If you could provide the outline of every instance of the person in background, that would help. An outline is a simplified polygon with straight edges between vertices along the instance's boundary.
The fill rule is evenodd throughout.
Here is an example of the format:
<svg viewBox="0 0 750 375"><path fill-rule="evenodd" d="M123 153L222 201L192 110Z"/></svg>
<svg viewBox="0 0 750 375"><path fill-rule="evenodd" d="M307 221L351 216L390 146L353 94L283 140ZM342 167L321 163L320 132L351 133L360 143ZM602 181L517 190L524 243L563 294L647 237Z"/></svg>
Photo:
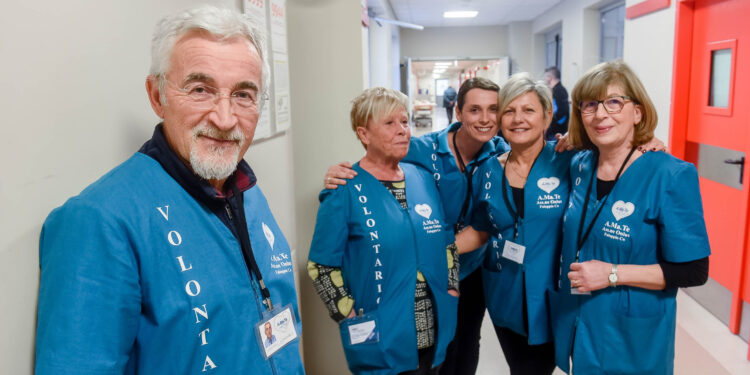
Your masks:
<svg viewBox="0 0 750 375"><path fill-rule="evenodd" d="M250 166L242 159L252 142L269 79L262 33L247 16L228 9L204 6L165 17L158 23L152 39L152 61L145 87L154 112L162 119L147 142L133 156L55 210L46 218L40 238L40 279L35 373L39 375L80 375L121 374L136 375L236 373L249 374L304 374L297 338L302 328L291 323L299 318L292 267L274 259L291 259L291 250L275 220ZM276 316L289 334L270 357L266 358L261 327Z"/></svg>
<svg viewBox="0 0 750 375"><path fill-rule="evenodd" d="M448 124L452 124L454 107L456 103L457 93L453 87L449 86L443 93L443 105L446 109L447 116L448 120Z"/></svg>
<svg viewBox="0 0 750 375"><path fill-rule="evenodd" d="M555 140L556 134L564 134L568 131L568 127L570 108L568 92L560 81L560 70L553 66L546 69L544 75L545 81L552 91L553 103L553 116L545 135L546 140L550 141Z"/></svg>
<svg viewBox="0 0 750 375"><path fill-rule="evenodd" d="M329 311L330 316L339 323L342 341L350 370L356 374L436 374L455 332L458 289L458 258L453 229L445 219L442 203L431 173L412 164L400 163L409 150L410 134L407 97L398 91L377 87L366 90L354 100L351 112L351 126L366 150L365 156L351 168L358 173L349 183L334 190L324 189L321 193L316 225L309 255L308 270L316 290Z"/></svg>
<svg viewBox="0 0 750 375"><path fill-rule="evenodd" d="M498 85L488 79L477 77L464 81L459 90L456 101L458 122L454 123L442 130L411 138L408 153L402 161L421 167L432 173L445 213L445 220L457 234L466 228L470 219L473 205L471 193L472 189L470 177L481 162L507 150L508 146L497 134ZM460 256L460 296L458 306L458 319L455 338L449 347L441 370L441 374L474 374L477 368L481 327L485 312L481 266L485 245L475 251ZM324 179L324 188L335 189L357 175L348 162L329 167Z"/></svg>
<svg viewBox="0 0 750 375"><path fill-rule="evenodd" d="M568 139L573 145L587 150L576 155L571 162L571 192L564 218L562 252L556 290L549 292L556 360L557 365L565 372L572 370L574 374L673 374L677 288L700 285L707 281L710 250L703 215L697 172L695 166L662 152L636 153L636 148L652 138L657 122L657 113L641 82L629 67L620 60L596 65L581 77L571 93L574 104Z"/></svg>

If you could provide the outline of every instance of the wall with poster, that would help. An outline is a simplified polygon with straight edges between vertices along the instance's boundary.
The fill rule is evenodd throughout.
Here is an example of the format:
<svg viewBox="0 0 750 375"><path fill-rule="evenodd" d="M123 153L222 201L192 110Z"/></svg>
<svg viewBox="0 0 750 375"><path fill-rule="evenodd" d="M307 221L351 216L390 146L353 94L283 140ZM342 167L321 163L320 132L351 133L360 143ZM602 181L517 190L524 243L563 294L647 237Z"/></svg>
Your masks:
<svg viewBox="0 0 750 375"><path fill-rule="evenodd" d="M4 3L0 24L14 32L0 35L0 56L4 56L1 82L12 90L3 90L0 99L3 103L4 135L13 141L0 146L0 208L0 294L3 300L3 318L8 322L3 329L4 340L0 340L0 360L3 374L33 374L37 295L39 282L38 242L42 224L48 213L133 154L152 134L159 120L150 107L145 88L145 80L149 69L151 36L156 22L164 15L205 3L242 10L242 0L133 0L129 1L32 1ZM286 133L251 145L246 156L292 249L296 248L293 166L291 137Z"/></svg>
<svg viewBox="0 0 750 375"><path fill-rule="evenodd" d="M289 83L289 68L286 15L286 0L243 0L244 13L252 15L266 32L266 59L271 70L269 86L267 90L269 96L263 107L263 111L256 130L256 141L278 136L291 127L291 118L290 113L291 109Z"/></svg>

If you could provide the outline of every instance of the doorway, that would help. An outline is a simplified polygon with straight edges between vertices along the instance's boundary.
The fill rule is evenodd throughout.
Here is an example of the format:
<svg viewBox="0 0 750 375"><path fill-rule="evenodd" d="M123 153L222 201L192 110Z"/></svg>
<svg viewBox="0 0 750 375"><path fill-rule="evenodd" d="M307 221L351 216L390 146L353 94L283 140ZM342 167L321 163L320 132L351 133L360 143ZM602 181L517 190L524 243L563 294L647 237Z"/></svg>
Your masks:
<svg viewBox="0 0 750 375"><path fill-rule="evenodd" d="M746 25L746 15L750 13L750 2L743 0L697 0L677 3L677 25L674 66L672 122L670 139L675 155L695 164L698 170L705 217L711 246L709 281L705 286L686 290L717 317L726 323L731 331L747 341L750 334L750 224L748 219L750 183L746 157L750 152L750 106L744 105L750 98L750 29Z"/></svg>

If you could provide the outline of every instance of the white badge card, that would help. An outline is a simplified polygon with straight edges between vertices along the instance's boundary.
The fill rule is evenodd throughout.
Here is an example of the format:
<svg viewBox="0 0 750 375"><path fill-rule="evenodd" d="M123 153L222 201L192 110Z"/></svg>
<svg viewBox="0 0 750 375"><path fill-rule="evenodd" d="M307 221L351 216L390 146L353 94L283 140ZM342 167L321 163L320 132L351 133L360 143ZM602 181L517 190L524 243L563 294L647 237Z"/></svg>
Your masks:
<svg viewBox="0 0 750 375"><path fill-rule="evenodd" d="M375 317L368 314L351 318L344 321L346 325L346 331L349 336L349 346L353 345L375 343L379 341L379 333L377 321Z"/></svg>
<svg viewBox="0 0 750 375"><path fill-rule="evenodd" d="M367 342L376 342L378 338L376 327L376 323L374 320L370 320L359 323L351 325L348 328L349 333L350 337L350 344L354 345Z"/></svg>
<svg viewBox="0 0 750 375"><path fill-rule="evenodd" d="M525 253L525 245L518 244L508 240L506 240L504 246L503 250L502 257L513 261L519 264L523 264L523 261Z"/></svg>
<svg viewBox="0 0 750 375"><path fill-rule="evenodd" d="M261 351L266 359L268 359L281 349L298 338L298 333L296 321L290 304L280 309L275 309L269 312L264 312L264 319L259 322L256 326L255 332Z"/></svg>
<svg viewBox="0 0 750 375"><path fill-rule="evenodd" d="M579 291L578 287L571 287L570 292L571 290L571 295L591 295L591 292L583 292Z"/></svg>

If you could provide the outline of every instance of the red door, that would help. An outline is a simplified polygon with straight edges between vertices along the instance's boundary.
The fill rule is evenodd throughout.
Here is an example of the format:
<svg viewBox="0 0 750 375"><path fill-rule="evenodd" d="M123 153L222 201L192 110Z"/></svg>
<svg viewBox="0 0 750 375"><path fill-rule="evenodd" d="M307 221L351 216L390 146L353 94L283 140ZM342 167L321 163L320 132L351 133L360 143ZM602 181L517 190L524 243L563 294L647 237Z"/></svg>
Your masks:
<svg viewBox="0 0 750 375"><path fill-rule="evenodd" d="M744 161L750 150L750 27L747 22L750 11L750 0L696 0L679 2L678 6L676 55L675 60L673 126L672 142L677 145L677 156L684 151L684 159L694 163L698 168L705 215L712 253L710 260L710 277L732 293L729 327L735 334L739 332L743 301L750 303L750 230L748 219L748 198L750 189L749 168Z"/></svg>

